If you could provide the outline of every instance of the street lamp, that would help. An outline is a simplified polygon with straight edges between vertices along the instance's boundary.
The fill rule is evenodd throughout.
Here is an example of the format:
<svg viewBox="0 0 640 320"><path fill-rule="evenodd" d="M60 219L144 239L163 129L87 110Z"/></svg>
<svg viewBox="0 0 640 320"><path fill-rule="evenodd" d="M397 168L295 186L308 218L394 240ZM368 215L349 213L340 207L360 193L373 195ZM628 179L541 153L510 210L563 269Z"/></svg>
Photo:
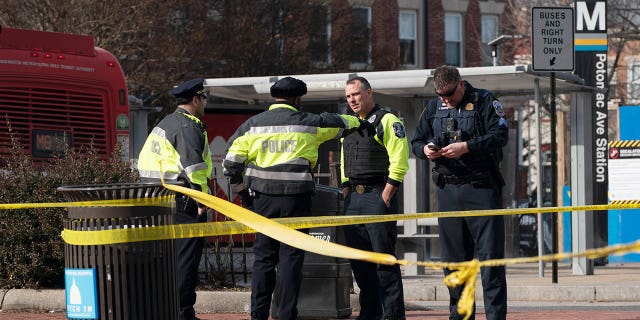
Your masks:
<svg viewBox="0 0 640 320"><path fill-rule="evenodd" d="M503 43L509 40L522 38L524 36L520 35L500 35L499 37L489 42L488 43L489 47L490 45L492 49L492 56L493 66L497 66L498 64L498 46Z"/></svg>

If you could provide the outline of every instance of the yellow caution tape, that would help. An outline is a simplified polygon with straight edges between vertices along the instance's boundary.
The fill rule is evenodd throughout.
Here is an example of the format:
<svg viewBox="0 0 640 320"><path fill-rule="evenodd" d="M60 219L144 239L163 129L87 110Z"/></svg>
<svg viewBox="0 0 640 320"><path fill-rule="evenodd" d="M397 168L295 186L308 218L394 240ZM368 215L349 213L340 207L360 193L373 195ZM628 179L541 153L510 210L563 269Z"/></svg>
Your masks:
<svg viewBox="0 0 640 320"><path fill-rule="evenodd" d="M407 265L414 265L422 266L439 270L445 268L447 268L458 271L453 272L445 277L444 281L447 286L452 287L464 285L464 288L457 306L458 313L465 316L465 320L469 318L472 312L475 299L475 292L477 277L481 267L492 267L535 262L542 261L548 262L580 257L586 257L590 259L612 255L619 255L634 252L640 253L640 240L626 244L619 244L601 248L589 249L579 253L562 253L531 257L489 260L481 261L475 260L456 263L418 262L407 262Z"/></svg>
<svg viewBox="0 0 640 320"><path fill-rule="evenodd" d="M274 239L300 249L318 254L341 258L362 260L378 264L392 265L395 264L406 264L405 260L397 260L393 255L366 251L352 248L334 243L324 241L287 227L235 204L207 194L188 188L180 186L163 184L167 189L184 194L213 209L222 213L228 217L240 222Z"/></svg>
<svg viewBox="0 0 640 320"><path fill-rule="evenodd" d="M63 202L45 203L24 203L0 204L0 210L8 210L25 209L42 208L65 207L114 207L137 206L156 206L169 207L173 206L174 195L166 195L168 196L163 196L147 198L131 199L96 200L92 201Z"/></svg>
<svg viewBox="0 0 640 320"><path fill-rule="evenodd" d="M474 306L475 289L477 281L477 275L480 270L480 265L476 259L475 259L463 265L451 266L450 269L456 270L445 277L444 282L449 287L453 287L465 285L461 294L461 298L458 303L457 308L458 314L465 315L464 320L468 319L472 313Z"/></svg>
<svg viewBox="0 0 640 320"><path fill-rule="evenodd" d="M427 218L528 214L549 213L571 211L593 211L640 208L640 203L636 201L618 202L607 205L597 205L491 210L457 211L429 213L353 216L332 216L289 218L271 220L234 204L210 195L180 186L164 184L165 188L187 195L213 209L237 221L175 225L136 228L125 226L121 229L88 231L63 230L62 237L66 243L74 245L100 245L127 242L223 235L245 233L258 231L277 240L307 251L334 257L362 260L380 264L416 265L436 269L448 268L455 271L445 277L445 283L449 286L465 285L458 306L458 313L468 319L473 309L477 274L480 268L541 261L554 261L583 256L592 259L613 254L624 254L630 252L640 252L640 240L633 243L588 250L580 253L565 253L531 257L479 261L475 260L458 263L427 262L398 260L391 255L364 251L325 241L309 236L294 229L333 226ZM108 200L54 203L0 204L0 210L53 207L149 206L173 206L173 195L153 198Z"/></svg>
<svg viewBox="0 0 640 320"><path fill-rule="evenodd" d="M67 243L73 245L103 245L127 242L161 240L183 238L215 236L239 234L256 232L256 230L244 224L234 221L199 223L181 225L169 225L141 228L127 228L107 230L74 230L64 229L62 233L63 240ZM302 229L382 222L428 218L475 216L510 215L562 212L567 211L593 211L617 209L627 209L640 208L640 202L636 203L622 203L607 205L590 205L586 206L531 208L491 210L459 211L406 214L342 216L325 216L286 218L274 219L274 221L294 229ZM225 215L224 207L220 212ZM96 202L89 202L94 207Z"/></svg>

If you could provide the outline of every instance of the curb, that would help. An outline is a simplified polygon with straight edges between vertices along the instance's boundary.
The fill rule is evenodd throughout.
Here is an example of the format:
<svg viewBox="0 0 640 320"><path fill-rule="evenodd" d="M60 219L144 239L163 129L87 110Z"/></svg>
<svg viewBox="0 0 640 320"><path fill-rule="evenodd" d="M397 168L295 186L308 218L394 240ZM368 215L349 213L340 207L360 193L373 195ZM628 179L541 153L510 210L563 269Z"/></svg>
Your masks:
<svg viewBox="0 0 640 320"><path fill-rule="evenodd" d="M9 290L7 289L0 289L0 310L2 310L2 306L6 292Z"/></svg>
<svg viewBox="0 0 640 320"><path fill-rule="evenodd" d="M60 289L48 290L20 289L11 289L5 291L2 299L1 310L6 311L33 310L66 310L66 303L65 290Z"/></svg>
<svg viewBox="0 0 640 320"><path fill-rule="evenodd" d="M233 313L237 312L250 313L251 292L202 291L198 291L196 303L194 307L198 313Z"/></svg>
<svg viewBox="0 0 640 320"><path fill-rule="evenodd" d="M635 284L611 285L536 285L508 286L508 301L529 301L552 302L635 302L640 301L640 285ZM444 285L436 285L432 287L428 286L416 286L404 287L404 295L406 301L449 301L449 297L448 288ZM482 289L481 284L476 289L475 296L476 302L483 301Z"/></svg>
<svg viewBox="0 0 640 320"><path fill-rule="evenodd" d="M599 302L614 303L635 302L640 301L640 286L633 284L628 285L541 285L511 286L508 290L508 301L516 304L520 302L561 303L584 303ZM5 311L36 310L66 310L65 292L63 289L47 290L19 289L0 289L0 310ZM198 291L195 309L201 313L248 313L250 309L250 291ZM448 289L443 285L419 285L405 286L404 294L407 307L413 310L428 310L437 305L448 302ZM359 310L358 294L350 294L350 300L351 308L355 311ZM482 291L480 285L476 291L476 301L478 305L482 305Z"/></svg>

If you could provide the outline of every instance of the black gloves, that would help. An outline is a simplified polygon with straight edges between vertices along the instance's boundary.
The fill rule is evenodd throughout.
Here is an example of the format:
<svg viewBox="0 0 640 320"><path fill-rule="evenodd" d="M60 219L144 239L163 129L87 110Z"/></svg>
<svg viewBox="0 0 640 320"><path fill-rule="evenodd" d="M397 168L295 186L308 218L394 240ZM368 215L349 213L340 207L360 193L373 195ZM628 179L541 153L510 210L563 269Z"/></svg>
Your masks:
<svg viewBox="0 0 640 320"><path fill-rule="evenodd" d="M231 184L231 191L235 193L240 196L241 200L241 205L246 208L251 209L252 209L253 199L249 191L242 182L234 184Z"/></svg>
<svg viewBox="0 0 640 320"><path fill-rule="evenodd" d="M250 194L248 189L244 189L238 192L238 194L241 199L241 204L242 206L251 210L252 210L253 202L253 198Z"/></svg>
<svg viewBox="0 0 640 320"><path fill-rule="evenodd" d="M245 188L244 183L239 183L237 184L232 184L231 186L231 190L240 196L240 205L248 209L253 210L253 198L249 192L249 189Z"/></svg>

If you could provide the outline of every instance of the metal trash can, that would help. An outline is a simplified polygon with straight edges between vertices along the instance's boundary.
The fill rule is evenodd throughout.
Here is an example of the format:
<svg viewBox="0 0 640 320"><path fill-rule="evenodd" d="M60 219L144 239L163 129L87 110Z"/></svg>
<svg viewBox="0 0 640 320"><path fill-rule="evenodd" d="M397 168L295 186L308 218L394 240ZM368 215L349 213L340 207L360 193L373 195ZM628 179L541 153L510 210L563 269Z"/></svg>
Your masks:
<svg viewBox="0 0 640 320"><path fill-rule="evenodd" d="M92 317L90 312L85 319L161 319L174 320L178 318L178 295L176 275L176 258L173 240L155 240L157 241L129 242L107 245L73 245L65 244L65 279L69 270L73 270L79 276L86 271L91 272L95 288L89 289L94 291L97 310L92 310L92 306L87 307L87 297L79 297L82 290L77 288L81 280L74 277L71 289L67 284L67 314L78 312L82 315L82 310L95 311ZM69 216L64 221L65 230L102 230L126 228L142 228L152 226L169 225L174 223L175 201L171 197L157 206L90 207L68 208ZM132 183L128 184L65 186L57 188L69 201L82 201L147 198L171 195L175 193L166 189L159 183ZM70 295L80 304L76 305L70 302ZM90 292L84 294L91 296Z"/></svg>
<svg viewBox="0 0 640 320"><path fill-rule="evenodd" d="M349 317L352 313L350 302L350 292L353 286L353 281L350 264L347 259L330 257L307 252L305 256L302 272L302 281L298 303L298 319L339 319ZM341 189L322 185L316 185L316 192L313 199L312 215L316 216L339 215L344 215ZM310 235L332 243L344 244L344 234L341 227L322 227L309 229ZM277 287L272 300L271 314L273 318L278 318L276 302L279 294Z"/></svg>

